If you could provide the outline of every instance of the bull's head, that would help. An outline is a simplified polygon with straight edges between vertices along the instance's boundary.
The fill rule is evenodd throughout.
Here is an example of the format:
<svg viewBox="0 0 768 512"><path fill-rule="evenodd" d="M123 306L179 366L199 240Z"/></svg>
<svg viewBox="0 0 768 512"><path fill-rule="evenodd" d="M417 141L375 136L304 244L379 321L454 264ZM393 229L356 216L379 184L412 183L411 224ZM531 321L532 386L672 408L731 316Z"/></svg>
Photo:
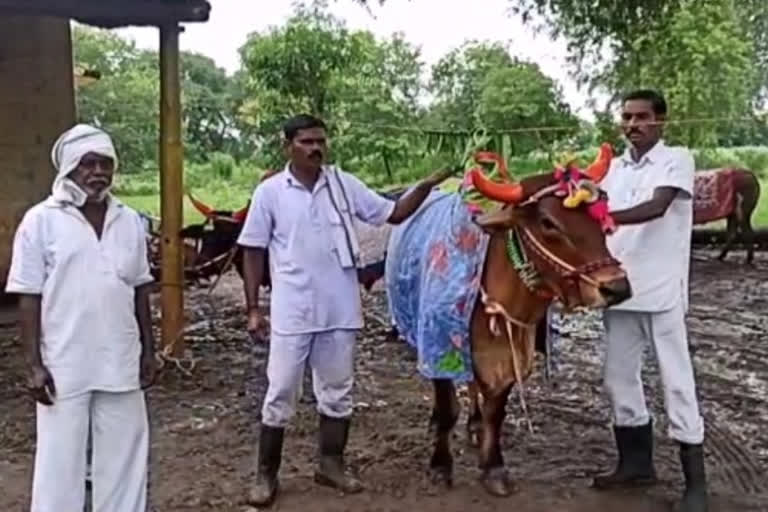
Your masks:
<svg viewBox="0 0 768 512"><path fill-rule="evenodd" d="M474 221L491 235L505 235L515 233L525 254L541 279L541 289L559 297L566 307L606 307L623 301L631 296L630 284L618 261L612 258L606 246L606 236L615 229L607 207L607 198L598 185L607 172L612 156L612 149L608 144L602 146L596 161L586 169L581 170L571 164L558 168L555 172L526 178L518 183L509 178L502 159L488 153L479 153L475 159L481 162L496 160L507 183L496 183L487 179L478 167L469 172L472 183L479 192L488 198L505 204L501 209L481 215Z"/></svg>

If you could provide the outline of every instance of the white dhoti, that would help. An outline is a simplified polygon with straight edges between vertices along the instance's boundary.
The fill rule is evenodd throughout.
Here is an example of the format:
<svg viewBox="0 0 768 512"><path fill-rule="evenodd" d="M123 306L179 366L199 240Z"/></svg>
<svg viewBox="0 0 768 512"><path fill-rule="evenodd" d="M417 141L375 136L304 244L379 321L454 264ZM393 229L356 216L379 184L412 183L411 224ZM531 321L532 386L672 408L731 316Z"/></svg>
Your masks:
<svg viewBox="0 0 768 512"><path fill-rule="evenodd" d="M84 478L86 470L86 450L90 419L92 431L93 450L92 477L93 512L146 512L147 500L149 429L144 392L137 390L129 392L92 392L57 401L51 406L37 404L37 439L32 496L31 512L78 512L83 510L85 497Z"/></svg>
<svg viewBox="0 0 768 512"><path fill-rule="evenodd" d="M354 381L353 373L357 331L344 329L309 334L287 335L271 334L269 355L267 367L268 387L262 409L262 423L272 427L286 427L295 414L296 404L300 393L305 367L308 360L312 373L313 388L316 399L318 411L324 415L336 418L345 418L351 415L353 406L351 394Z"/></svg>
<svg viewBox="0 0 768 512"><path fill-rule="evenodd" d="M615 310L607 310L604 314L607 343L606 359L604 369L604 382L612 404L614 424L618 426L638 426L646 424L650 418L646 405L641 375L643 354L646 346L652 344L659 367L664 396L665 407L669 422L668 435L676 441L693 444L702 443L704 435L704 423L699 411L692 363L689 351L683 304L681 303L671 310L653 313Z"/></svg>

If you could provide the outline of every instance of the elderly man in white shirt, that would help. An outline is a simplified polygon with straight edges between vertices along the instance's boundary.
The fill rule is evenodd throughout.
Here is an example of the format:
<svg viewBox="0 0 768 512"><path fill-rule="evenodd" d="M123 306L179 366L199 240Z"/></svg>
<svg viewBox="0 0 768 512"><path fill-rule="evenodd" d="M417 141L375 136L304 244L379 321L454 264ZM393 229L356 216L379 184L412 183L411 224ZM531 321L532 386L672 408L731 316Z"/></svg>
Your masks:
<svg viewBox="0 0 768 512"><path fill-rule="evenodd" d="M143 389L152 383L155 369L148 286L152 281L147 256L145 233L139 215L109 194L118 161L111 139L104 131L87 125L78 125L65 132L55 143L51 155L57 172L50 197L28 209L16 231L6 292L20 294L21 335L27 357L30 391L36 402L37 439L30 512L81 511L85 500L86 448L90 427L93 443L93 512L146 512L149 430Z"/></svg>
<svg viewBox="0 0 768 512"><path fill-rule="evenodd" d="M704 426L697 400L693 368L689 351L685 317L688 307L688 289L690 248L693 212L694 158L686 148L666 146L661 137L667 109L663 96L653 90L638 90L623 98L622 127L630 146L624 154L615 158L601 186L608 192L610 208L619 230L606 240L610 250L626 269L633 291L630 299L607 310L604 315L607 343L604 380L613 408L614 433L619 455L618 465L613 473L594 478L594 486L600 489L654 484L656 478L653 462L653 432L651 419L645 403L641 374L643 352L648 345L652 345L658 362L669 424L669 436L679 442L681 462L686 484L680 510L684 512L701 512L707 510L707 491L703 453Z"/></svg>
<svg viewBox="0 0 768 512"><path fill-rule="evenodd" d="M363 327L358 272L360 254L352 218L371 224L400 223L414 213L435 186L451 175L452 171L438 171L415 186L396 202L374 193L354 176L333 166L323 165L327 150L326 127L322 120L308 115L298 115L284 125L285 148L289 161L283 170L259 185L255 190L239 242L244 248L244 272L249 331L256 333L263 322L258 310L258 285L262 280L265 250L268 250L272 284L270 349L267 368L268 387L263 404L256 479L247 499L254 506L266 506L274 500L278 486L277 476L281 460L284 429L295 414L296 399L306 362L310 364L319 417L319 467L315 474L316 482L349 493L360 492L363 484L345 470L343 456L347 440L352 410L353 369L356 334Z"/></svg>

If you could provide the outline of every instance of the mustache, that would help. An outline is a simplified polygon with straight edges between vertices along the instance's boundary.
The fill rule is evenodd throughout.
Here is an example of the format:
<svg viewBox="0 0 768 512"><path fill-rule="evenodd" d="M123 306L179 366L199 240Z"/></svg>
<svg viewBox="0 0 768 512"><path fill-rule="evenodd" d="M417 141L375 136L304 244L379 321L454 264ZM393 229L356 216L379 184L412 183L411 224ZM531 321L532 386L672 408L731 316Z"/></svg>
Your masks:
<svg viewBox="0 0 768 512"><path fill-rule="evenodd" d="M322 152L318 150L313 150L309 155L310 158L314 157L318 157L318 158L322 157Z"/></svg>

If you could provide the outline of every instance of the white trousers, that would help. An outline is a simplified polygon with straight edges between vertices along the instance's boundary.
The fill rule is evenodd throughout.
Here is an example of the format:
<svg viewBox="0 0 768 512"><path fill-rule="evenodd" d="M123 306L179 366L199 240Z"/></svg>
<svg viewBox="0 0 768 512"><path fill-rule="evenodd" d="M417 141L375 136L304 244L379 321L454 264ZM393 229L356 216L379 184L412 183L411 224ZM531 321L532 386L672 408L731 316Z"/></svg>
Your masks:
<svg viewBox="0 0 768 512"><path fill-rule="evenodd" d="M31 512L81 512L85 504L86 447L90 420L92 431L92 484L93 512L146 512L147 504L149 430L144 391L139 390L128 392L92 392L66 399L55 401L52 406L37 404L37 440L31 506Z"/></svg>
<svg viewBox="0 0 768 512"><path fill-rule="evenodd" d="M651 343L658 363L663 390L665 407L669 423L668 435L676 441L694 444L702 443L704 435L704 424L699 409L692 363L689 352L684 307L680 304L671 310L655 313L609 310L605 310L604 317L607 341L606 359L604 369L604 382L612 404L614 424L618 426L638 426L646 424L650 418L646 405L641 374L644 350Z"/></svg>
<svg viewBox="0 0 768 512"><path fill-rule="evenodd" d="M336 418L345 418L351 414L353 406L351 394L354 381L353 373L357 330L334 330L325 332L296 335L287 335L271 334L267 367L268 387L262 409L262 423L272 427L286 427L294 416L297 402L300 396L305 366L308 361L312 371L313 390L316 398L318 411L322 414Z"/></svg>

